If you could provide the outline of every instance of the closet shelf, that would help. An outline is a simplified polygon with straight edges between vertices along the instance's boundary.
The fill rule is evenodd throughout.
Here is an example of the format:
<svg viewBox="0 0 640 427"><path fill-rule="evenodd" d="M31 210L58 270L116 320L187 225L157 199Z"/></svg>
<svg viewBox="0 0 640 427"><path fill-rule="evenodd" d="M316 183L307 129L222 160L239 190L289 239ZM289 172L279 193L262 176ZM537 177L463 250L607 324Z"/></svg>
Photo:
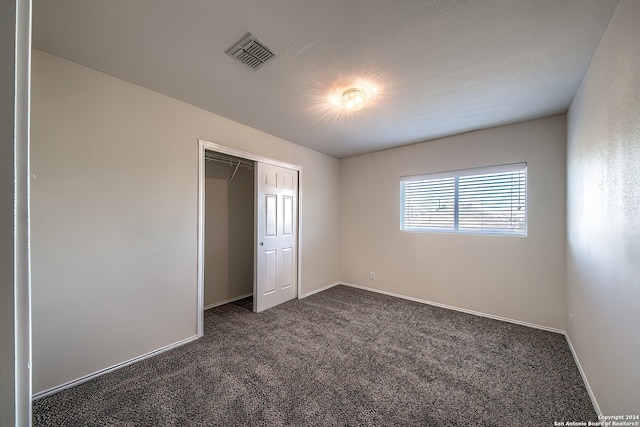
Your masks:
<svg viewBox="0 0 640 427"><path fill-rule="evenodd" d="M214 161L228 164L229 166L236 167L244 167L252 170L254 166L254 162L249 160L236 157L216 152L205 150L205 161Z"/></svg>

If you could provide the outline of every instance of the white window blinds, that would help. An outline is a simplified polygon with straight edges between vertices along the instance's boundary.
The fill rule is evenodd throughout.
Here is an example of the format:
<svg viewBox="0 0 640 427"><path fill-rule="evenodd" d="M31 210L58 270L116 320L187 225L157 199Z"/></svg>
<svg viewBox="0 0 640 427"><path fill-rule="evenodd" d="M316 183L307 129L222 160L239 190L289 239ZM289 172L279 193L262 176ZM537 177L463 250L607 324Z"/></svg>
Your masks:
<svg viewBox="0 0 640 427"><path fill-rule="evenodd" d="M493 234L504 234L525 236L527 231L526 180L526 163L512 164L406 177L401 177L401 216L401 231L421 231Z"/></svg>

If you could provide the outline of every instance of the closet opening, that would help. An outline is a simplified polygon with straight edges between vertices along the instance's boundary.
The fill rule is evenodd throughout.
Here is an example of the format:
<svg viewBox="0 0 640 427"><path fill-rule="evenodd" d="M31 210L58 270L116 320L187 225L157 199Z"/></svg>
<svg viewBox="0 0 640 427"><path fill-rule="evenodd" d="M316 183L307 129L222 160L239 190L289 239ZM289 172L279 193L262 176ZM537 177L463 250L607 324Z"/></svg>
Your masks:
<svg viewBox="0 0 640 427"><path fill-rule="evenodd" d="M230 302L253 311L254 263L254 245L255 161L205 149L204 156L204 254L203 258L204 276L204 310Z"/></svg>
<svg viewBox="0 0 640 427"><path fill-rule="evenodd" d="M302 186L302 170L300 166L283 162L252 153L198 139L198 190L197 275L198 279L197 312L197 335L202 336L204 332L204 310L227 303L234 303L258 313L299 297L301 293L300 252L302 238L299 213L301 208Z"/></svg>

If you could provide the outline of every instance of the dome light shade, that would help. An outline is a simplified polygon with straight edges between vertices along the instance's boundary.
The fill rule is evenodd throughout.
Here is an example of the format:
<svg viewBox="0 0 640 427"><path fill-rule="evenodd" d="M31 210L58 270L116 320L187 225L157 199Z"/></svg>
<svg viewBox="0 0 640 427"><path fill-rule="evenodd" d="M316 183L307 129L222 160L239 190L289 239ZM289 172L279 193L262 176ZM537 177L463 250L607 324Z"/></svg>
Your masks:
<svg viewBox="0 0 640 427"><path fill-rule="evenodd" d="M360 88L351 88L344 91L341 98L343 107L349 111L357 111L361 109L364 105L366 101L367 97L366 91Z"/></svg>

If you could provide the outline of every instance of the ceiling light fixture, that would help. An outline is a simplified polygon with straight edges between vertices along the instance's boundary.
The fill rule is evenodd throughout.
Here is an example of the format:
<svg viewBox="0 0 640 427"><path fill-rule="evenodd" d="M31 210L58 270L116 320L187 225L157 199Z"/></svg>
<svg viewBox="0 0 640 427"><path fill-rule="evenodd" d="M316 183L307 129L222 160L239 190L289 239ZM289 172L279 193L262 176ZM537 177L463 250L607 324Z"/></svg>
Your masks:
<svg viewBox="0 0 640 427"><path fill-rule="evenodd" d="M367 99L367 93L364 89L358 88L349 88L342 93L341 101L343 106L346 110L354 112L360 110L364 105Z"/></svg>

